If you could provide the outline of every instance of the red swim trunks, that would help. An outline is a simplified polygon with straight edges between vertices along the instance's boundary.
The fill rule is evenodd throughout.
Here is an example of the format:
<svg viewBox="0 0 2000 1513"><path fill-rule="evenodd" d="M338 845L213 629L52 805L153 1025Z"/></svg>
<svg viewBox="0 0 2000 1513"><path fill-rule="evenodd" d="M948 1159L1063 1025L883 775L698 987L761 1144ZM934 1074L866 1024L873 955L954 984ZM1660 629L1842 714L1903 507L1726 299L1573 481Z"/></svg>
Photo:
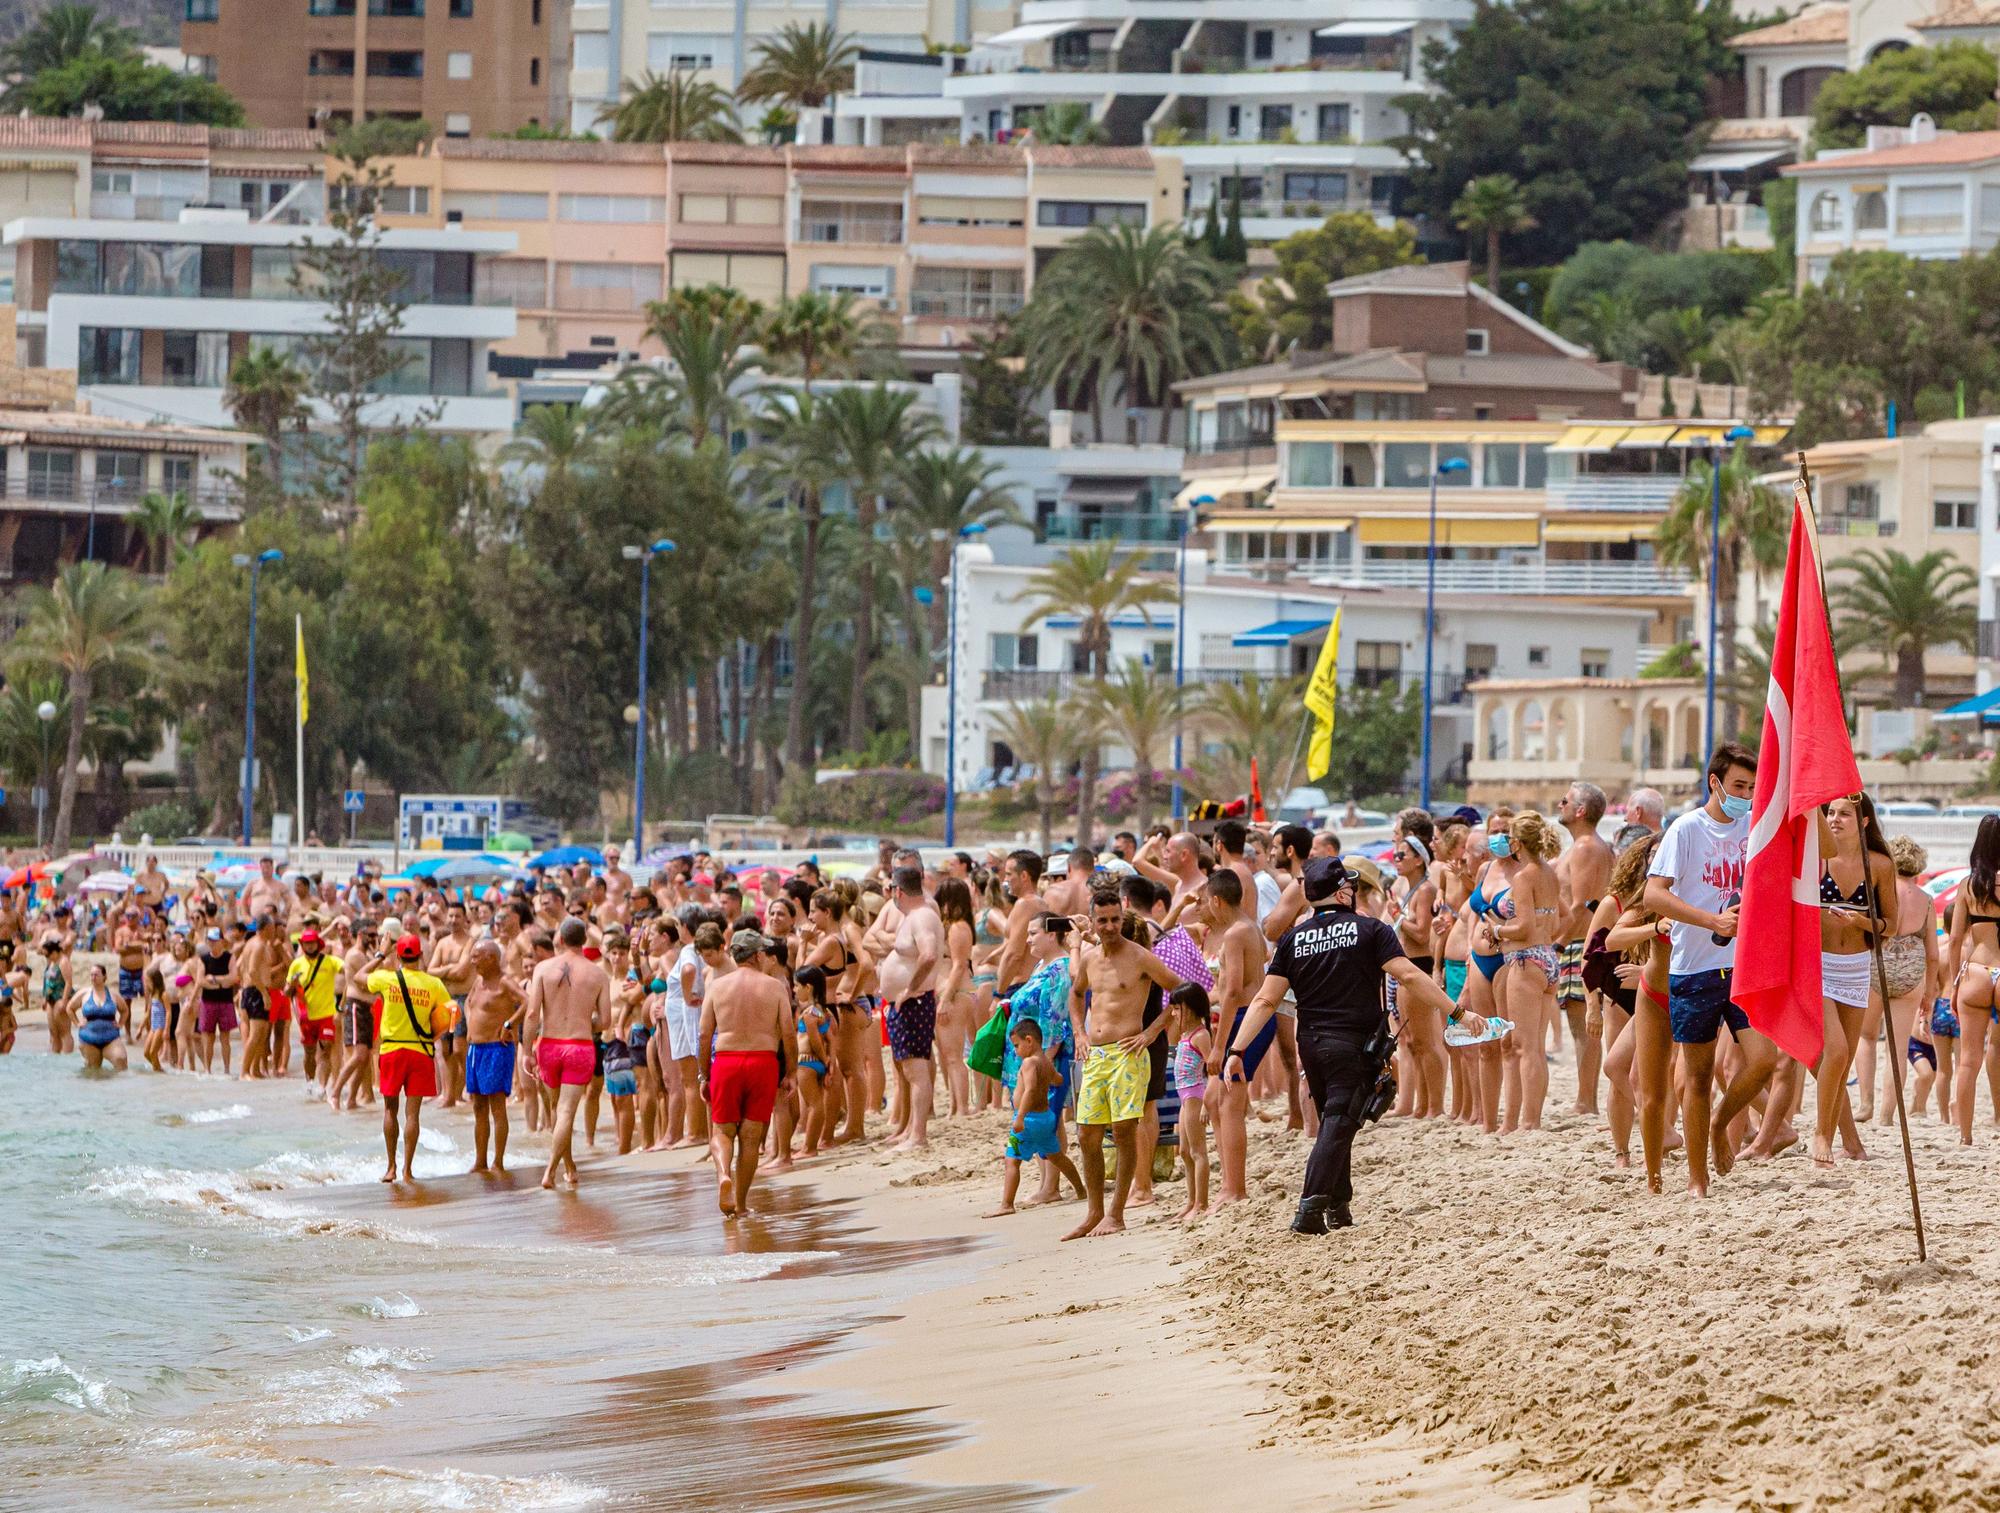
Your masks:
<svg viewBox="0 0 2000 1513"><path fill-rule="evenodd" d="M773 1113L779 1082L779 1059L776 1051L725 1052L713 1054L710 1072L709 1096L712 1121L718 1124L735 1124L745 1122L768 1124Z"/></svg>
<svg viewBox="0 0 2000 1513"><path fill-rule="evenodd" d="M380 1090L384 1097L407 1095L422 1097L436 1096L438 1091L435 1062L431 1054L412 1048L398 1048L381 1052L378 1059Z"/></svg>
<svg viewBox="0 0 2000 1513"><path fill-rule="evenodd" d="M337 1038L339 1019L338 1014L315 1020L302 1013L298 1019L301 1045L334 1044Z"/></svg>
<svg viewBox="0 0 2000 1513"><path fill-rule="evenodd" d="M544 1038L538 1042L536 1058L540 1079L544 1085L558 1088L565 1085L588 1086L595 1073L595 1050L592 1040Z"/></svg>

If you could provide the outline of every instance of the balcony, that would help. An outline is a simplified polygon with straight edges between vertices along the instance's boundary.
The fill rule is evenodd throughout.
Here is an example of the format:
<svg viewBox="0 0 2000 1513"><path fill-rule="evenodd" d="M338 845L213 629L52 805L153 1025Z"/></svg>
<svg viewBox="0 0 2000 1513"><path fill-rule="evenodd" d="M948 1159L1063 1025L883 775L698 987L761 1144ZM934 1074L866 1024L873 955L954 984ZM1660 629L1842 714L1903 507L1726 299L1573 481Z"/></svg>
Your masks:
<svg viewBox="0 0 2000 1513"><path fill-rule="evenodd" d="M901 245L904 240L904 228L900 217L860 216L832 212L816 213L809 208L802 212L793 229L793 240L800 243L834 245Z"/></svg>
<svg viewBox="0 0 2000 1513"><path fill-rule="evenodd" d="M1139 544L1173 544L1178 541L1179 517L1158 513L1127 512L1084 515L1055 515L1042 522L1037 529L1038 540L1061 544L1109 541Z"/></svg>
<svg viewBox="0 0 2000 1513"><path fill-rule="evenodd" d="M1684 479L1678 474L1648 475L1581 475L1564 478L1550 478L1547 483L1547 495L1550 506L1556 509L1606 509L1659 510L1669 504L1683 485Z"/></svg>
<svg viewBox="0 0 2000 1513"><path fill-rule="evenodd" d="M1440 560L1436 565L1436 588L1441 592L1482 593L1513 595L1683 597L1688 591L1688 580L1657 564L1645 562L1526 561L1522 562ZM1421 590L1426 586L1428 564L1422 559L1393 559L1321 566L1311 572L1314 583Z"/></svg>
<svg viewBox="0 0 2000 1513"><path fill-rule="evenodd" d="M47 477L9 476L0 490L0 507L54 514L122 516L134 510L150 490L126 484L87 484L68 476ZM183 492L202 515L209 518L235 518L243 506L243 486L236 480L210 480L176 490L163 487L157 493Z"/></svg>
<svg viewBox="0 0 2000 1513"><path fill-rule="evenodd" d="M936 318L975 321L992 321L1016 312L1022 308L1024 298L1018 293L955 293L913 290L910 299L910 314L920 318Z"/></svg>
<svg viewBox="0 0 2000 1513"><path fill-rule="evenodd" d="M1016 701L1074 692L1090 674L1068 670L1031 669L1027 670L987 670L981 677L981 699L992 701ZM1304 678L1304 673L1293 674L1271 667L1202 666L1186 668L1182 681L1192 688L1210 684L1240 684L1252 676L1267 683L1293 677ZM1372 688L1385 685L1407 688L1421 688L1422 672L1389 670L1342 676L1342 688ZM1466 702L1467 675L1440 669L1433 676L1433 703L1438 706L1455 706ZM1155 669L1163 680L1172 680L1171 668Z"/></svg>

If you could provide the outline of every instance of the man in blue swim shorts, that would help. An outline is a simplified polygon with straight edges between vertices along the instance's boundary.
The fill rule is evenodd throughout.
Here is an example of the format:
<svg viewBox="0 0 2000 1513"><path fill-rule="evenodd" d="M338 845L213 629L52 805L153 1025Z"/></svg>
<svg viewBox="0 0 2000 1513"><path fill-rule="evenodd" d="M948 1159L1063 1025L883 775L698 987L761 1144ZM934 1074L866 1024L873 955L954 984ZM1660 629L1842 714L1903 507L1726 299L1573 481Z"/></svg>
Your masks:
<svg viewBox="0 0 2000 1513"><path fill-rule="evenodd" d="M467 1029L466 1089L474 1109L475 1159L471 1173L502 1172L509 1130L507 1101L513 1089L518 1033L525 1010L525 998L519 987L502 975L502 953L496 942L483 939L472 948L473 984L465 999L464 1018ZM488 1163L489 1133L492 1141L492 1161Z"/></svg>

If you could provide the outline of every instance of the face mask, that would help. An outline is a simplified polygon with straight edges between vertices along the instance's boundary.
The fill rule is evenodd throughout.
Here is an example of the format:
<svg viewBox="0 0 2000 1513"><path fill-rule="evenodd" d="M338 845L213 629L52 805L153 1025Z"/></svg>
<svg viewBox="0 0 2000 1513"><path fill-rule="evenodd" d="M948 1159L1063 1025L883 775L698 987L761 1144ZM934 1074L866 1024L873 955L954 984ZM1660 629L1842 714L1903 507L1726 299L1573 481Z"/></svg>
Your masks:
<svg viewBox="0 0 2000 1513"><path fill-rule="evenodd" d="M1733 821L1751 815L1754 799L1725 795L1721 796L1721 806L1726 816Z"/></svg>
<svg viewBox="0 0 2000 1513"><path fill-rule="evenodd" d="M1503 833L1488 836L1486 843L1487 848L1490 854L1499 858L1504 858L1511 855L1511 837Z"/></svg>

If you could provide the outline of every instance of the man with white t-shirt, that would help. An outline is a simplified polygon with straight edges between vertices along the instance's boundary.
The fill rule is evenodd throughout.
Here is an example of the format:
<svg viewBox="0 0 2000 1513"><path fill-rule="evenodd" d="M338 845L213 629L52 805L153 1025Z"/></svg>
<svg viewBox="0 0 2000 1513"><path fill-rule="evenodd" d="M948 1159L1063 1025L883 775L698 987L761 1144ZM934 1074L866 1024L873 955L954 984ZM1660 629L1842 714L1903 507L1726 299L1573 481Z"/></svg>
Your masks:
<svg viewBox="0 0 2000 1513"><path fill-rule="evenodd" d="M1706 771L1707 803L1676 820L1663 836L1651 864L1643 907L1672 925L1668 1004L1672 1038L1683 1056L1683 1120L1692 1195L1707 1196L1710 1151L1718 1174L1727 1173L1736 1156L1727 1127L1771 1081L1780 1059L1774 1043L1750 1027L1747 1017L1729 998L1756 771L1756 756L1739 743L1722 743L1713 753ZM1749 1155L1772 1155L1787 1123L1789 1085L1781 1078L1768 1102L1766 1118ZM1721 1025L1727 1023L1739 1049L1739 1064L1711 1121L1711 1101L1716 1041Z"/></svg>

